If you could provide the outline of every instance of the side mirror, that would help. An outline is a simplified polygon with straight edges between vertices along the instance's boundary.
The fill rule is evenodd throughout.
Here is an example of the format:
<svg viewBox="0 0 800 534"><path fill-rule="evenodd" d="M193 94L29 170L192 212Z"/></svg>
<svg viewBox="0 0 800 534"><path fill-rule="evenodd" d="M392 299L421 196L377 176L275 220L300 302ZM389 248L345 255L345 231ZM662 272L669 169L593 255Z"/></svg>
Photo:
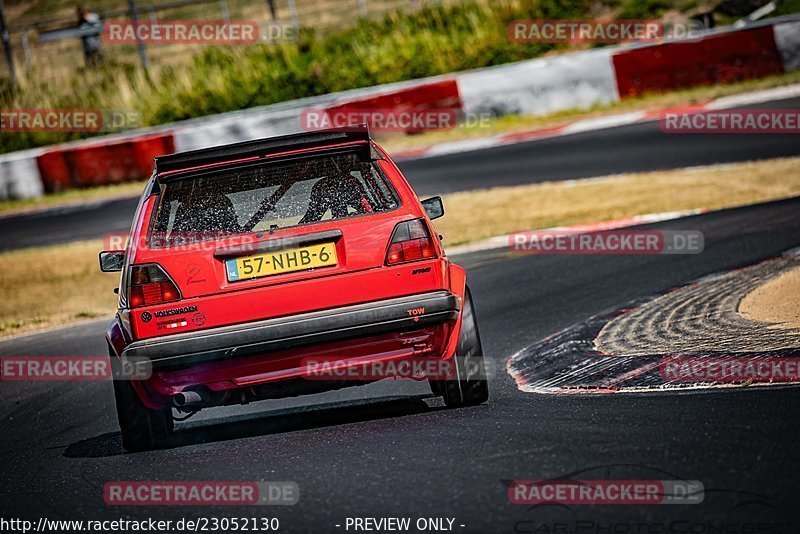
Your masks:
<svg viewBox="0 0 800 534"><path fill-rule="evenodd" d="M99 254L100 271L105 272L121 272L125 263L125 251L104 251Z"/></svg>
<svg viewBox="0 0 800 534"><path fill-rule="evenodd" d="M436 196L428 199L423 200L421 203L427 214L430 219L433 220L442 217L444 214L444 208L442 200L440 196Z"/></svg>

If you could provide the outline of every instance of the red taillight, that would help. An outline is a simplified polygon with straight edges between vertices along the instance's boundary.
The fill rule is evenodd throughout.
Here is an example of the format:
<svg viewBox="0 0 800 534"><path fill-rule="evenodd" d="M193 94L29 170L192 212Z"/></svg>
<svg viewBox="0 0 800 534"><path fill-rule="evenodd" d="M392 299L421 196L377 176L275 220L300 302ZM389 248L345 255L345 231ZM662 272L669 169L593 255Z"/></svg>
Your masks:
<svg viewBox="0 0 800 534"><path fill-rule="evenodd" d="M181 296L178 289L161 267L154 264L132 266L129 279L129 303L131 308L163 303L180 300Z"/></svg>
<svg viewBox="0 0 800 534"><path fill-rule="evenodd" d="M386 257L386 264L391 265L436 257L436 250L432 239L425 224L422 219L418 219L398 224L394 231L392 238Z"/></svg>

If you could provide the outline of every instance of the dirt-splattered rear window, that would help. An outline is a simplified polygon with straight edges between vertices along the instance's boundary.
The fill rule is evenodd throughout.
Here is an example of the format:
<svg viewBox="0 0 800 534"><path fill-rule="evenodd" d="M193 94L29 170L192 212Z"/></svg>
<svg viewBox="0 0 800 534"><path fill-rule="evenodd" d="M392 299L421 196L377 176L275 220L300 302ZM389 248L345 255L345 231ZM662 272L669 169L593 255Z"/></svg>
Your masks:
<svg viewBox="0 0 800 534"><path fill-rule="evenodd" d="M164 184L150 233L152 245L171 245L245 233L262 231L391 210L399 206L397 197L387 180L374 163L361 161L356 154L320 157L281 164L270 164L233 170L227 170Z"/></svg>

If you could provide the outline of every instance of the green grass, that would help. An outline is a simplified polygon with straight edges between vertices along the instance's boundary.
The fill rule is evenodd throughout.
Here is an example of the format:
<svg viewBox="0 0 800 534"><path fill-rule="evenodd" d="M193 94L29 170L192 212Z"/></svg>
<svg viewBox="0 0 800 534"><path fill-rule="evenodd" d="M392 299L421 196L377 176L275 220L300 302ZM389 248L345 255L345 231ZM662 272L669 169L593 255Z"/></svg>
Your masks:
<svg viewBox="0 0 800 534"><path fill-rule="evenodd" d="M621 10L618 16L621 19L641 19L659 17L666 11L675 7L675 3L671 0L623 0L621 3ZM689 3L688 7L692 8L695 6ZM687 7L685 4L680 6L683 8Z"/></svg>
<svg viewBox="0 0 800 534"><path fill-rule="evenodd" d="M800 0L780 0L778 3L778 9L774 14L775 16L782 15L786 15L800 13Z"/></svg>
<svg viewBox="0 0 800 534"><path fill-rule="evenodd" d="M620 0L482 0L424 7L415 11L393 13L379 20L361 19L350 29L324 33L304 29L296 43L204 48L188 63L154 68L148 77L135 63L111 62L104 70L78 70L63 80L49 81L34 69L22 76L21 89L15 93L0 87L0 108L106 108L139 110L147 126L349 89L387 83L500 64L536 57L556 49L552 44L510 42L507 37L507 24L516 19L572 19L592 16L599 11L612 12L620 10ZM0 133L0 153L77 139L87 135L75 133ZM665 1L677 2L682 0L651 0L639 8L644 16L655 16L662 10Z"/></svg>

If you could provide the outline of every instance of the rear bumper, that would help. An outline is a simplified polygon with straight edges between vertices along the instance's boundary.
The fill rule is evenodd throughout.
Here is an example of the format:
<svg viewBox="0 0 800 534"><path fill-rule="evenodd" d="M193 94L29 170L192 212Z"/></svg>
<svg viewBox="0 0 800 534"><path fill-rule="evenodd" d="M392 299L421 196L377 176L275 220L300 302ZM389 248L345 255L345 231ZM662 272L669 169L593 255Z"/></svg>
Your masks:
<svg viewBox="0 0 800 534"><path fill-rule="evenodd" d="M121 358L137 360L137 365L150 365L155 370L179 369L193 365L325 342L419 328L427 325L456 320L460 311L460 301L456 295L447 291L432 292L289 316L242 324L172 335L132 342L122 351Z"/></svg>

